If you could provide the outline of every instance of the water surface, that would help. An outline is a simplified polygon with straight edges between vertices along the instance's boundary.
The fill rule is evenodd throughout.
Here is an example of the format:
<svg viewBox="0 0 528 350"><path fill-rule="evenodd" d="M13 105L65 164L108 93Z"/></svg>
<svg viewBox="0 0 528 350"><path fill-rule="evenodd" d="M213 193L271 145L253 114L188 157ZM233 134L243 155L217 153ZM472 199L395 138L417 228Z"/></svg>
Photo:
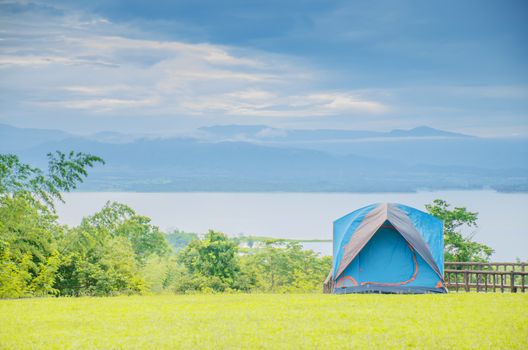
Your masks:
<svg viewBox="0 0 528 350"><path fill-rule="evenodd" d="M528 260L528 227L524 220L528 212L528 193L499 193L492 191L442 191L436 192L402 193L205 193L147 193L81 192L65 194L66 204L59 204L57 208L61 222L71 225L77 225L83 216L90 215L97 211L108 201L118 201L129 205L141 214L151 217L154 223L164 230L176 228L191 232L203 233L210 229L220 230L230 235L259 235L284 238L319 239L332 239L332 221L351 211L366 205L379 202L396 202L423 209L425 204L437 198L441 198L457 206L464 206L473 211L479 212L479 228L465 233L474 235L474 239L491 246L496 250L493 260L498 261ZM331 254L331 243L308 243L307 246L325 254Z"/></svg>

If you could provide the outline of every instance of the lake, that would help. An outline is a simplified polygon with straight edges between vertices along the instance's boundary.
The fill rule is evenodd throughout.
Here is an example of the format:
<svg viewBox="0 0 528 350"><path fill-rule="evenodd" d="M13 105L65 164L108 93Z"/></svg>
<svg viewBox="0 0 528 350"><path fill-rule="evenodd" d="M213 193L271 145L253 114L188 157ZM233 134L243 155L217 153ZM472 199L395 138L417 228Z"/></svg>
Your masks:
<svg viewBox="0 0 528 350"><path fill-rule="evenodd" d="M401 193L203 193L187 192L181 193L81 192L68 193L64 195L66 203L57 205L60 222L70 225L78 225L83 216L94 214L108 201L116 201L127 204L136 210L139 214L151 217L154 224L165 230L177 228L189 232L203 233L210 229L218 230L232 236L241 234L300 239L332 239L332 221L354 210L371 203L384 202L395 202L405 204L423 210L426 204L437 198L443 199L454 206L464 206L479 213L479 227L465 233L474 235L474 240L487 244L497 250L492 258L495 261L513 261L517 258L528 261L528 227L524 219L528 211L528 193L500 193L493 191L440 191L435 192ZM331 243L305 243L306 247L331 256Z"/></svg>

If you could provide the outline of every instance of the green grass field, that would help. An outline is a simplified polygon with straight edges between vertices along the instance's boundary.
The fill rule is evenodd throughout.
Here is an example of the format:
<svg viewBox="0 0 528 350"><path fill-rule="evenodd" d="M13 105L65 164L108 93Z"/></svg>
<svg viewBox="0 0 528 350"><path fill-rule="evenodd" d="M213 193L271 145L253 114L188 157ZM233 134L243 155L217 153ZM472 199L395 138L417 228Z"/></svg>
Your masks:
<svg viewBox="0 0 528 350"><path fill-rule="evenodd" d="M270 295L187 295L98 298L60 298L0 300L0 349L67 349L71 348L116 349L192 349L199 348L222 349L321 349L366 347L376 349L397 348L453 349L528 349L528 294L480 294L470 293L441 295Z"/></svg>

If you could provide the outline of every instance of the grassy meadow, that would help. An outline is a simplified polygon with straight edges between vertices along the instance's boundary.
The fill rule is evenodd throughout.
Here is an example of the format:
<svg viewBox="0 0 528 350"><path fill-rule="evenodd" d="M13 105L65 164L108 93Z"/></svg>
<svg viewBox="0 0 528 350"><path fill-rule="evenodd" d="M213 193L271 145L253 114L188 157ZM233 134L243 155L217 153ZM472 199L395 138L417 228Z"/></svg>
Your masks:
<svg viewBox="0 0 528 350"><path fill-rule="evenodd" d="M269 294L126 296L103 298L56 298L0 300L0 349L69 349L73 348L94 349L185 349L200 348L223 349L309 349L366 347L378 349L393 348L464 349L528 349L528 294L455 294L445 295L375 295Z"/></svg>

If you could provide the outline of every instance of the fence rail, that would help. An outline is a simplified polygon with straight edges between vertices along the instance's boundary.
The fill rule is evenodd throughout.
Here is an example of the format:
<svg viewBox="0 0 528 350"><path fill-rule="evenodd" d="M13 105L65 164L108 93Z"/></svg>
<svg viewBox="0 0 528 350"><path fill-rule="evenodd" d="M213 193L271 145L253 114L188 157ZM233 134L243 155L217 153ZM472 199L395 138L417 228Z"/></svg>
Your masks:
<svg viewBox="0 0 528 350"><path fill-rule="evenodd" d="M526 292L528 289L528 263L512 263L508 262L500 263L462 262L445 262L444 276L447 288L451 291L457 291L496 292L498 291L503 292L508 291L513 293L520 292Z"/></svg>

